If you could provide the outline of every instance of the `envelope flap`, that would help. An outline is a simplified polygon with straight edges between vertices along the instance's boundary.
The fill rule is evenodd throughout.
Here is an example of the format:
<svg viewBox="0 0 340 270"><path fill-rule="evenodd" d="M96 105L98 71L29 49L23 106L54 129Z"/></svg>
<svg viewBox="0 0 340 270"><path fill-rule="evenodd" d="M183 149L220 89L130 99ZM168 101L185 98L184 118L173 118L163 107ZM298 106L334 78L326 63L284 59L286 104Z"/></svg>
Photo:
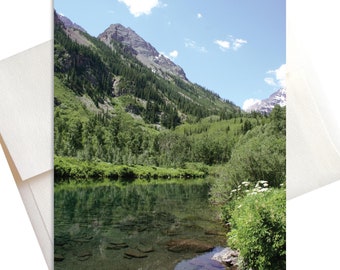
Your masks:
<svg viewBox="0 0 340 270"><path fill-rule="evenodd" d="M30 219L25 209L25 206L22 201L6 157L3 150L3 147L0 142L0 166L1 170L0 185L0 212L2 220L0 227L0 237L1 241L0 250L1 256L0 265L0 269L48 269L45 259L44 259L42 251L39 246L36 235L30 222Z"/></svg>
<svg viewBox="0 0 340 270"><path fill-rule="evenodd" d="M22 179L22 181L52 169L53 165L53 105L52 77L53 67L52 57L53 41L49 41L7 59L0 61L0 98L1 102L0 109L0 131L12 158L14 161Z"/></svg>

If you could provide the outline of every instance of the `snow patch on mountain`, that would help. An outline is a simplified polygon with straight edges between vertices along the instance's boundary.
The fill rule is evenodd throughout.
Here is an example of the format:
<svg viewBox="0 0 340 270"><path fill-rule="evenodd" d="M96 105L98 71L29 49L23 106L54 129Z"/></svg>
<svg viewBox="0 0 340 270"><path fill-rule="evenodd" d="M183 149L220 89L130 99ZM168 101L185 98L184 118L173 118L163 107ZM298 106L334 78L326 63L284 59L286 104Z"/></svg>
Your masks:
<svg viewBox="0 0 340 270"><path fill-rule="evenodd" d="M286 88L280 88L280 89L273 93L269 98L261 100L255 99L249 99L244 102L243 106L243 110L247 112L255 111L263 113L270 113L275 106L278 105L282 107L286 106Z"/></svg>

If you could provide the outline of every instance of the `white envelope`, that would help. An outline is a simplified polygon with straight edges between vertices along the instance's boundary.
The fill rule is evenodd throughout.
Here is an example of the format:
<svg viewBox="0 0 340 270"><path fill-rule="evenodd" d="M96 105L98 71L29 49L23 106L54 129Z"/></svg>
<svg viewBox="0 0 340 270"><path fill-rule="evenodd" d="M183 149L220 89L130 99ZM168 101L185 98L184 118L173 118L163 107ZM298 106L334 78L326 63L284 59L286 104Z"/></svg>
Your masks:
<svg viewBox="0 0 340 270"><path fill-rule="evenodd" d="M49 41L4 60L0 61L0 98L1 102L0 111L0 141L7 164L2 160L2 168L8 166L11 170L11 177L19 191L33 229L31 230L23 225L22 229L30 239L37 239L44 259L41 263L39 268L24 268L28 269L53 269L53 75L53 41ZM19 209L11 209L11 216L1 216L3 222L10 224L20 216L26 225L24 212ZM21 256L6 248L9 244L1 241L2 256L13 254L17 254L17 264ZM10 231L12 240L17 242L17 245L23 245L23 240L16 232ZM38 253L26 261L26 266L33 262L36 266L41 258ZM2 192L13 190L11 184L1 186ZM8 175L6 175L3 183L9 183ZM18 197L14 193L12 198ZM32 236L33 230L36 235ZM20 269L14 267L10 269Z"/></svg>
<svg viewBox="0 0 340 270"><path fill-rule="evenodd" d="M339 24L337 2L333 0L317 1L300 0L300 1L288 0L287 5L287 64L288 68L287 85L287 200L296 197L336 181L340 179L340 92L338 88L339 82L339 73L338 68L340 61L340 56L339 52L340 42L335 34Z"/></svg>
<svg viewBox="0 0 340 270"><path fill-rule="evenodd" d="M334 0L317 1L299 0L287 0L287 65L288 69L287 84L287 206L287 269L320 269L338 269L337 247L340 240L339 227L338 208L340 201L340 114L339 70L340 56L339 52L340 42L336 34L340 22L338 14L338 1ZM319 261L319 248L325 249L327 255Z"/></svg>
<svg viewBox="0 0 340 270"><path fill-rule="evenodd" d="M0 229L1 235L0 248L1 252L0 269L53 269L53 76L53 1L39 0L1 0L0 5L0 34L2 38L0 45L0 177L1 202L0 209L1 218Z"/></svg>
<svg viewBox="0 0 340 270"><path fill-rule="evenodd" d="M1 170L0 185L0 212L2 220L0 227L0 234L1 242L0 246L1 260L0 265L1 269L39 269L43 270L48 269L48 267L35 233L31 224L30 216L27 214L25 206L21 198L20 194L4 151L3 142L0 145L0 166Z"/></svg>
<svg viewBox="0 0 340 270"><path fill-rule="evenodd" d="M340 240L339 228L340 226L340 220L338 215L340 202L340 181L337 181L287 201L287 270L304 269L308 269L313 270L320 269L338 269L339 258L338 251L338 247Z"/></svg>

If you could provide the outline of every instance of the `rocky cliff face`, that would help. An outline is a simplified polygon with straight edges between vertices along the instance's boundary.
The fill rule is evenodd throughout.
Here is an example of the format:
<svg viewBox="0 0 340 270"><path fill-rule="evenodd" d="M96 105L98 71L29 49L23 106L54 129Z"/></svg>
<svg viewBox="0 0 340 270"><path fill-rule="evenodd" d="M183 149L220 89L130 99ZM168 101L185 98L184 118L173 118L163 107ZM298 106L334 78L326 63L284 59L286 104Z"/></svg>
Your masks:
<svg viewBox="0 0 340 270"><path fill-rule="evenodd" d="M254 104L248 108L247 107L247 112L256 111L263 113L270 113L275 106L277 105L282 106L280 107L286 106L286 88L281 88L272 94L270 97L259 102Z"/></svg>
<svg viewBox="0 0 340 270"><path fill-rule="evenodd" d="M145 65L152 69L153 72L158 74L166 78L168 73L179 77L185 80L187 80L185 73L182 68L174 63L163 55L158 52L151 44L147 42L137 34L131 29L127 28L120 24L111 24L103 33L98 36L98 39L110 46L113 40L118 42L122 44L140 61Z"/></svg>
<svg viewBox="0 0 340 270"><path fill-rule="evenodd" d="M81 31L86 33L86 30L77 24L72 22L70 19L65 16L64 16L60 14L56 14L58 18L63 24L66 28L73 28Z"/></svg>

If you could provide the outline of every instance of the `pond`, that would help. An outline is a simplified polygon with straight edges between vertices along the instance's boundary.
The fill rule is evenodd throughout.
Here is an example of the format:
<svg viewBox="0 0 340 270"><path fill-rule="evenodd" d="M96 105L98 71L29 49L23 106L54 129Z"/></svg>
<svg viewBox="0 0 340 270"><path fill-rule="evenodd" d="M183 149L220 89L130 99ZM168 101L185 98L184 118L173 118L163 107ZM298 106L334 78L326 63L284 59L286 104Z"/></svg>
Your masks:
<svg viewBox="0 0 340 270"><path fill-rule="evenodd" d="M210 183L204 180L191 180L186 182L178 181L169 183L152 182L145 184L129 184L125 186L109 185L56 189L54 200L55 207L54 222L54 234L55 262L54 269L83 269L145 270L190 269L225 269L222 265L209 259L213 253L219 251L225 244L225 230L217 221L217 212L208 202Z"/></svg>

